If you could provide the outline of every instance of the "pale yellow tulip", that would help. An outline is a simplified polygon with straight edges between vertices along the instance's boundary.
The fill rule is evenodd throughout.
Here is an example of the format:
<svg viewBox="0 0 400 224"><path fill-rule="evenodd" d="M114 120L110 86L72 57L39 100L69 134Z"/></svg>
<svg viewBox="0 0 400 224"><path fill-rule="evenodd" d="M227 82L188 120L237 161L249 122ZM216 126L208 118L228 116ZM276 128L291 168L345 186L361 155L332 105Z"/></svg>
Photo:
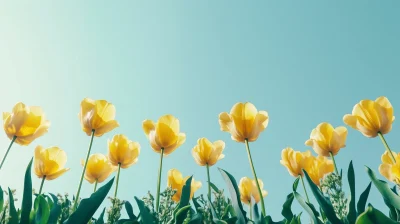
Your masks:
<svg viewBox="0 0 400 224"><path fill-rule="evenodd" d="M239 187L240 197L242 202L246 204L250 204L252 196L254 198L255 204L259 202L261 198L255 180L248 177L244 177L240 179ZM265 190L263 190L263 184L262 180L258 178L258 182L262 191L262 197L266 197L269 193Z"/></svg>
<svg viewBox="0 0 400 224"><path fill-rule="evenodd" d="M167 185L173 189L177 191L176 192L172 198L175 202L179 202L181 197L182 191L182 189L186 182L190 177L191 176L186 176L184 179L182 175L177 169L172 169L168 171L168 176ZM191 186L190 199L191 199L196 191L202 186L201 182L197 181L195 181L193 177L192 179Z"/></svg>
<svg viewBox="0 0 400 224"><path fill-rule="evenodd" d="M51 147L46 149L39 145L35 148L34 167L34 172L38 178L44 178L47 180L52 180L57 178L69 170L69 168L64 168L67 161L67 156L65 152L58 147Z"/></svg>
<svg viewBox="0 0 400 224"><path fill-rule="evenodd" d="M134 142L128 139L125 135L119 134L113 137L111 141L109 139L108 144L108 146L109 150L108 155L110 162L115 166L121 165L121 168L127 168L136 163L137 163L140 152L140 146L138 142Z"/></svg>
<svg viewBox="0 0 400 224"><path fill-rule="evenodd" d="M319 124L316 128L311 131L310 139L305 142L305 145L312 147L317 154L323 156L330 156L331 152L334 156L338 153L340 149L345 147L345 145L347 134L347 129L342 126L335 128L329 123L324 122Z"/></svg>
<svg viewBox="0 0 400 224"><path fill-rule="evenodd" d="M202 138L198 139L197 144L192 150L192 154L194 158L196 163L201 166L212 166L218 162L216 161L218 161L225 157L222 153L225 147L225 143L223 141L219 140L212 143L207 139L205 138Z"/></svg>

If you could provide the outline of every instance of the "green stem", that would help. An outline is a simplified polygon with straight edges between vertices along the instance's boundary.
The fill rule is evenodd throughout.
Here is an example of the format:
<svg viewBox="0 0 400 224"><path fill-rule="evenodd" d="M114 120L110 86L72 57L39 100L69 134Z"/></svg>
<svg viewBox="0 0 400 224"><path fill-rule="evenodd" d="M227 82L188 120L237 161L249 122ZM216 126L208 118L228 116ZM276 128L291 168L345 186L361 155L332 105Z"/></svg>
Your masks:
<svg viewBox="0 0 400 224"><path fill-rule="evenodd" d="M45 174L42 179L39 191L39 196L42 192L43 186L46 178Z"/></svg>
<svg viewBox="0 0 400 224"><path fill-rule="evenodd" d="M7 150L4 156L0 165L0 169L1 169L5 161L5 159L6 159L9 152L13 144L17 138L17 136L14 136L11 140L11 141Z"/></svg>
<svg viewBox="0 0 400 224"><path fill-rule="evenodd" d="M252 215L253 212L252 211L252 204L250 200L249 202L249 210L250 216L250 220L252 220L253 213Z"/></svg>
<svg viewBox="0 0 400 224"><path fill-rule="evenodd" d="M209 200L211 203L211 189L210 178L209 165L207 164L206 166L207 170L208 184L208 194Z"/></svg>
<svg viewBox="0 0 400 224"><path fill-rule="evenodd" d="M96 178L94 188L94 194L96 192L98 183L98 180Z"/></svg>
<svg viewBox="0 0 400 224"><path fill-rule="evenodd" d="M393 153L387 143L382 133L380 132L378 132L378 134L387 151L388 151L391 156L392 161L395 165L396 161L396 160L393 154Z"/></svg>
<svg viewBox="0 0 400 224"><path fill-rule="evenodd" d="M116 185L114 195L115 200L117 197L118 186L119 182L120 172L121 167L121 163L118 163L118 171L116 181Z"/></svg>
<svg viewBox="0 0 400 224"><path fill-rule="evenodd" d="M95 132L94 128L92 131L91 138L89 146L87 153L86 159L85 161L84 168L83 168L80 180L78 189L76 195L73 208L73 210L74 212L77 207L78 202L80 193L83 180L87 165L90 154L91 149Z"/></svg>
<svg viewBox="0 0 400 224"><path fill-rule="evenodd" d="M307 191L305 185L304 181L303 176L300 176L300 177L303 187L307 200L308 203L310 203Z"/></svg>
<svg viewBox="0 0 400 224"><path fill-rule="evenodd" d="M334 164L336 174L339 175L339 174L336 163L334 157L333 153L331 152L329 152L331 158Z"/></svg>
<svg viewBox="0 0 400 224"><path fill-rule="evenodd" d="M265 209L264 200L261 189L260 184L259 184L255 169L253 163L251 155L249 146L248 141L249 140L245 139L245 143L248 156L248 157L251 167L254 176L255 182L256 182L259 194L261 203L262 215L265 216L266 216Z"/></svg>
<svg viewBox="0 0 400 224"><path fill-rule="evenodd" d="M157 187L156 204L156 212L158 212L159 205L160 193L161 176L162 170L163 157L164 153L164 148L161 148L160 158L159 167L158 178Z"/></svg>

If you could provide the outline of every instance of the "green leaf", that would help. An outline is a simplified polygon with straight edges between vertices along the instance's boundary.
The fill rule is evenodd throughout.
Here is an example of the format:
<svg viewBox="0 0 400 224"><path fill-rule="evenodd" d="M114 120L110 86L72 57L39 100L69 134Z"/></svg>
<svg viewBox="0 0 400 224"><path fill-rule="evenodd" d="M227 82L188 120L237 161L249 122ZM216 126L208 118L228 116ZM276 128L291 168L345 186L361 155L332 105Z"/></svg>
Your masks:
<svg viewBox="0 0 400 224"><path fill-rule="evenodd" d="M287 195L285 203L284 202L283 207L281 213L287 220L292 220L294 215L293 214L292 209L291 211L291 206L293 202L294 198L294 194L292 193L291 193Z"/></svg>
<svg viewBox="0 0 400 224"><path fill-rule="evenodd" d="M188 209L182 209L185 208L189 205L190 208L189 202L190 200L191 188L192 176L186 180L185 184L182 188L182 192L180 200L178 207L178 211L176 215L175 216L175 222L178 223L183 223L186 217Z"/></svg>
<svg viewBox="0 0 400 224"><path fill-rule="evenodd" d="M99 217L96 221L95 224L105 224L104 221L105 208L104 208Z"/></svg>
<svg viewBox="0 0 400 224"><path fill-rule="evenodd" d="M4 207L4 193L2 188L1 187L0 185L0 212L2 212Z"/></svg>
<svg viewBox="0 0 400 224"><path fill-rule="evenodd" d="M264 219L264 223L267 224L285 224L285 221L284 220L282 221L275 222L273 221L271 216L267 215Z"/></svg>
<svg viewBox="0 0 400 224"><path fill-rule="evenodd" d="M337 217L334 210L332 205L329 199L325 197L321 191L319 189L313 182L306 171L304 170L303 169L304 174L312 192L318 203L324 212L327 218L331 223L338 224L342 223L343 222L339 219Z"/></svg>
<svg viewBox="0 0 400 224"><path fill-rule="evenodd" d="M25 174L24 185L23 196L21 209L21 213L20 224L22 224L29 223L29 219L30 213L32 209L32 184L31 173L31 169L33 158L30 161L30 162L27 167Z"/></svg>
<svg viewBox="0 0 400 224"><path fill-rule="evenodd" d="M10 189L11 188L8 188L9 196L9 205L8 209L9 215L9 219L7 224L17 224L18 222L18 214L15 207L13 195Z"/></svg>
<svg viewBox="0 0 400 224"><path fill-rule="evenodd" d="M322 224L322 223L317 217L314 212L314 208L313 210L308 203L303 199L301 195L296 192L293 192L294 196L297 200L299 203L309 215L311 219L311 223L314 224Z"/></svg>
<svg viewBox="0 0 400 224"><path fill-rule="evenodd" d="M58 199L55 195L50 193L50 195L53 201L53 205L50 210L50 214L48 222L50 224L57 224L57 222L61 213L61 205L58 204Z"/></svg>
<svg viewBox="0 0 400 224"><path fill-rule="evenodd" d="M144 224L148 224L155 223L154 217L152 215L149 210L145 205L144 202L136 197L134 197L136 201L140 211L141 223Z"/></svg>
<svg viewBox="0 0 400 224"><path fill-rule="evenodd" d="M300 179L300 177L297 177L294 182L293 185L293 192L296 192L297 190Z"/></svg>
<svg viewBox="0 0 400 224"><path fill-rule="evenodd" d="M127 200L124 205L125 205L125 208L127 213L130 220L137 220L137 218L134 214L133 212L133 208L131 204L130 204Z"/></svg>
<svg viewBox="0 0 400 224"><path fill-rule="evenodd" d="M34 205L34 214L35 212L34 223L37 224L47 224L50 214L50 209L46 200L43 196L44 195L38 195L35 200Z"/></svg>
<svg viewBox="0 0 400 224"><path fill-rule="evenodd" d="M193 215L188 223L189 224L203 224L203 218L201 214L199 213L197 213Z"/></svg>
<svg viewBox="0 0 400 224"><path fill-rule="evenodd" d="M360 197L357 204L357 210L359 215L365 211L365 208L366 204L369 194L371 187L371 182L370 182L367 187L360 196Z"/></svg>
<svg viewBox="0 0 400 224"><path fill-rule="evenodd" d="M100 188L89 197L91 198L82 199L78 207L75 212L71 214L71 216L63 223L66 224L86 224L92 217L103 201L107 195L113 184L114 180L114 178L112 178L109 182Z"/></svg>
<svg viewBox="0 0 400 224"><path fill-rule="evenodd" d="M199 203L197 198L193 197L192 200L193 203L197 213L199 213L199 209L201 209L201 207L200 203Z"/></svg>
<svg viewBox="0 0 400 224"><path fill-rule="evenodd" d="M347 217L347 219L349 222L351 224L355 223L357 217L355 193L355 178L354 169L352 161L350 161L350 162L347 175L350 189L350 194L351 196L349 205L349 209Z"/></svg>
<svg viewBox="0 0 400 224"><path fill-rule="evenodd" d="M236 214L237 221L240 223L246 223L247 219L246 217L246 213L243 209L242 202L241 204L240 198L239 189L238 189L236 181L233 176L226 171L220 168L219 168L224 180L226 183L231 196L232 204Z"/></svg>
<svg viewBox="0 0 400 224"><path fill-rule="evenodd" d="M216 192L219 192L219 190L216 185L211 182L210 181L210 185L212 189Z"/></svg>
<svg viewBox="0 0 400 224"><path fill-rule="evenodd" d="M357 218L356 223L357 224L395 224L397 223L386 216L381 212L373 207L372 205L368 205L368 207L365 212L364 212Z"/></svg>
<svg viewBox="0 0 400 224"><path fill-rule="evenodd" d="M367 171L368 174L372 182L376 187L383 197L384 200L387 205L390 205L397 209L400 209L400 197L391 190L389 186L385 181L377 179L374 172L368 167L366 167Z"/></svg>

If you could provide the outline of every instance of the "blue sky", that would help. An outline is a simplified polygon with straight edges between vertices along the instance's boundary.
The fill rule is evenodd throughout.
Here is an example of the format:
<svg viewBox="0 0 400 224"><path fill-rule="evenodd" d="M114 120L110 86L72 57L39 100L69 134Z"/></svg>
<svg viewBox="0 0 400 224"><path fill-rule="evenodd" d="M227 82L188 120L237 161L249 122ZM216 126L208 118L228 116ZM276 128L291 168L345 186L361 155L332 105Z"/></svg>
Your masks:
<svg viewBox="0 0 400 224"><path fill-rule="evenodd" d="M270 118L269 126L251 146L257 172L269 194L265 200L267 211L276 220L281 219L280 210L286 196L290 192L293 179L279 162L281 150L289 145L297 150L309 150L304 144L313 128L324 120L336 126L343 125L342 118L359 100L387 96L393 105L396 116L400 103L398 88L400 68L400 31L398 27L400 2L393 0L383 2L365 1L270 1L234 2L222 1L122 1L115 2L81 1L32 3L2 2L0 9L0 76L2 81L0 111L10 111L15 103L21 101L29 105L41 106L52 123L48 133L27 147L14 146L0 175L0 186L14 188L21 192L24 172L36 145L50 146L56 145L67 151L69 172L55 181L45 182L44 191L75 193L81 172L80 159L84 157L90 140L81 129L78 117L80 101L84 98L105 99L115 104L120 127L100 138L94 139L93 152L107 152L107 140L115 134L122 133L141 144L142 149L138 164L121 172L119 197L132 201L134 196L144 196L148 190L155 192L159 154L153 153L141 127L143 119L155 119L168 112L181 120L181 130L187 134L186 143L165 159L162 184L166 186L166 174L169 169L177 168L185 175L192 175L204 183L199 193L206 193L206 169L196 165L190 152L199 137L206 137L213 141L222 140L226 141L225 158L211 169L212 181L221 187L225 185L216 168L221 167L233 174L237 180L244 176L252 176L244 145L231 141L229 134L219 131L218 114L231 108L235 102L250 101L259 109L268 111ZM350 160L354 162L356 174L356 191L359 195L369 181L364 169L364 164L377 171L384 148L378 139L367 139L357 131L349 129L347 145L336 158L339 167L346 171ZM395 152L400 146L398 139L400 128L395 120L392 131L385 137ZM371 192L370 202L378 208L385 207L374 186ZM0 137L0 147L7 148L9 140L4 133ZM88 196L93 186L85 183L81 195ZM34 177L34 187L39 188L40 181ZM295 202L295 211L302 211Z"/></svg>

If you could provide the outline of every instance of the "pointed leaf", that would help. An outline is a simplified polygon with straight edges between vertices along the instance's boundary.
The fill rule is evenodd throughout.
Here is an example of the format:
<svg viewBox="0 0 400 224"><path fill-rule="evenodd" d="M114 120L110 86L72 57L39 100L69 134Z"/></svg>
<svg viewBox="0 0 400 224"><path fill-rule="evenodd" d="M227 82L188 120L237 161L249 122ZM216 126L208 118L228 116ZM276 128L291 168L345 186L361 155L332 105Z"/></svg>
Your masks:
<svg viewBox="0 0 400 224"><path fill-rule="evenodd" d="M308 203L304 200L302 196L296 192L293 192L294 196L297 200L299 203L303 208L309 215L311 219L311 223L314 224L322 224L322 222L318 219L313 210Z"/></svg>
<svg viewBox="0 0 400 224"><path fill-rule="evenodd" d="M283 207L281 213L287 220L292 220L293 218L293 213L291 209L291 206L293 202L294 198L294 197L293 193L289 193L291 194L287 195L285 203L284 202Z"/></svg>
<svg viewBox="0 0 400 224"><path fill-rule="evenodd" d="M371 186L371 182L370 182L367 187L364 191L360 196L359 200L357 204L357 208L358 214L360 214L364 212L365 210L366 203L368 198Z"/></svg>
<svg viewBox="0 0 400 224"><path fill-rule="evenodd" d="M304 174L312 192L318 203L324 212L328 220L333 223L338 224L342 223L342 221L338 219L336 215L332 205L329 199L327 199L319 189L313 182L306 171L304 170L303 169Z"/></svg>
<svg viewBox="0 0 400 224"><path fill-rule="evenodd" d="M8 189L9 197L9 205L8 209L9 215L8 223L6 224L17 224L18 222L18 214L15 207L14 200L12 193L12 192L9 187Z"/></svg>
<svg viewBox="0 0 400 224"><path fill-rule="evenodd" d="M21 224L28 223L29 223L29 217L32 207L32 184L31 173L31 169L33 158L32 158L29 163L25 173L24 186L23 196L21 210L21 215L20 222Z"/></svg>
<svg viewBox="0 0 400 224"><path fill-rule="evenodd" d="M95 224L105 224L104 220L105 208L103 208L103 210L100 215L98 219L96 220Z"/></svg>
<svg viewBox="0 0 400 224"><path fill-rule="evenodd" d="M391 190L388 184L384 181L377 179L374 172L368 167L366 167L367 171L368 174L373 183L381 194L386 204L390 205L397 209L400 209L400 197Z"/></svg>
<svg viewBox="0 0 400 224"><path fill-rule="evenodd" d="M90 196L90 198L83 199L80 203L76 211L73 213L71 215L64 223L65 224L86 224L90 220L101 204L107 195L113 184L114 180L114 178L112 178L109 182L100 188Z"/></svg>
<svg viewBox="0 0 400 224"><path fill-rule="evenodd" d="M300 179L300 177L297 177L294 182L293 185L293 191L296 192L297 190Z"/></svg>
<svg viewBox="0 0 400 224"><path fill-rule="evenodd" d="M372 205L369 205L365 212L360 215L357 219L356 222L356 224L395 224L397 223L386 216L381 212L373 207Z"/></svg>
<svg viewBox="0 0 400 224"><path fill-rule="evenodd" d="M43 196L44 195L38 195L38 197L36 197L34 204L34 210L35 214L34 223L37 224L47 224L50 214L50 209L46 200Z"/></svg>
<svg viewBox="0 0 400 224"><path fill-rule="evenodd" d="M234 209L239 223L246 223L247 219L246 217L246 213L243 209L242 204L240 200L240 196L236 181L233 176L226 171L220 168L219 169L228 187L229 192L230 192L232 203Z"/></svg>
<svg viewBox="0 0 400 224"><path fill-rule="evenodd" d="M353 165L352 161L350 161L350 162L347 175L350 189L350 196L351 196L349 204L349 209L347 217L347 219L349 222L351 224L355 223L357 217L355 193L355 177Z"/></svg>
<svg viewBox="0 0 400 224"><path fill-rule="evenodd" d="M0 212L4 211L3 210L4 204L4 193L2 188L1 187L0 185Z"/></svg>
<svg viewBox="0 0 400 224"><path fill-rule="evenodd" d="M144 202L136 197L134 197L136 201L140 211L141 223L144 224L150 224L155 223L154 217L152 215L149 210L145 205Z"/></svg>
<svg viewBox="0 0 400 224"><path fill-rule="evenodd" d="M217 187L214 183L210 182L210 185L212 189L216 192L219 192L219 189Z"/></svg>
<svg viewBox="0 0 400 224"><path fill-rule="evenodd" d="M127 213L130 220L137 220L137 218L134 214L133 212L133 208L131 204L130 204L127 200L124 205L125 205L125 208Z"/></svg>
<svg viewBox="0 0 400 224"><path fill-rule="evenodd" d="M48 222L50 224L57 224L57 222L61 213L61 206L62 205L58 204L58 199L55 195L50 193L50 195L53 201L53 205L51 209L50 210L50 214Z"/></svg>

